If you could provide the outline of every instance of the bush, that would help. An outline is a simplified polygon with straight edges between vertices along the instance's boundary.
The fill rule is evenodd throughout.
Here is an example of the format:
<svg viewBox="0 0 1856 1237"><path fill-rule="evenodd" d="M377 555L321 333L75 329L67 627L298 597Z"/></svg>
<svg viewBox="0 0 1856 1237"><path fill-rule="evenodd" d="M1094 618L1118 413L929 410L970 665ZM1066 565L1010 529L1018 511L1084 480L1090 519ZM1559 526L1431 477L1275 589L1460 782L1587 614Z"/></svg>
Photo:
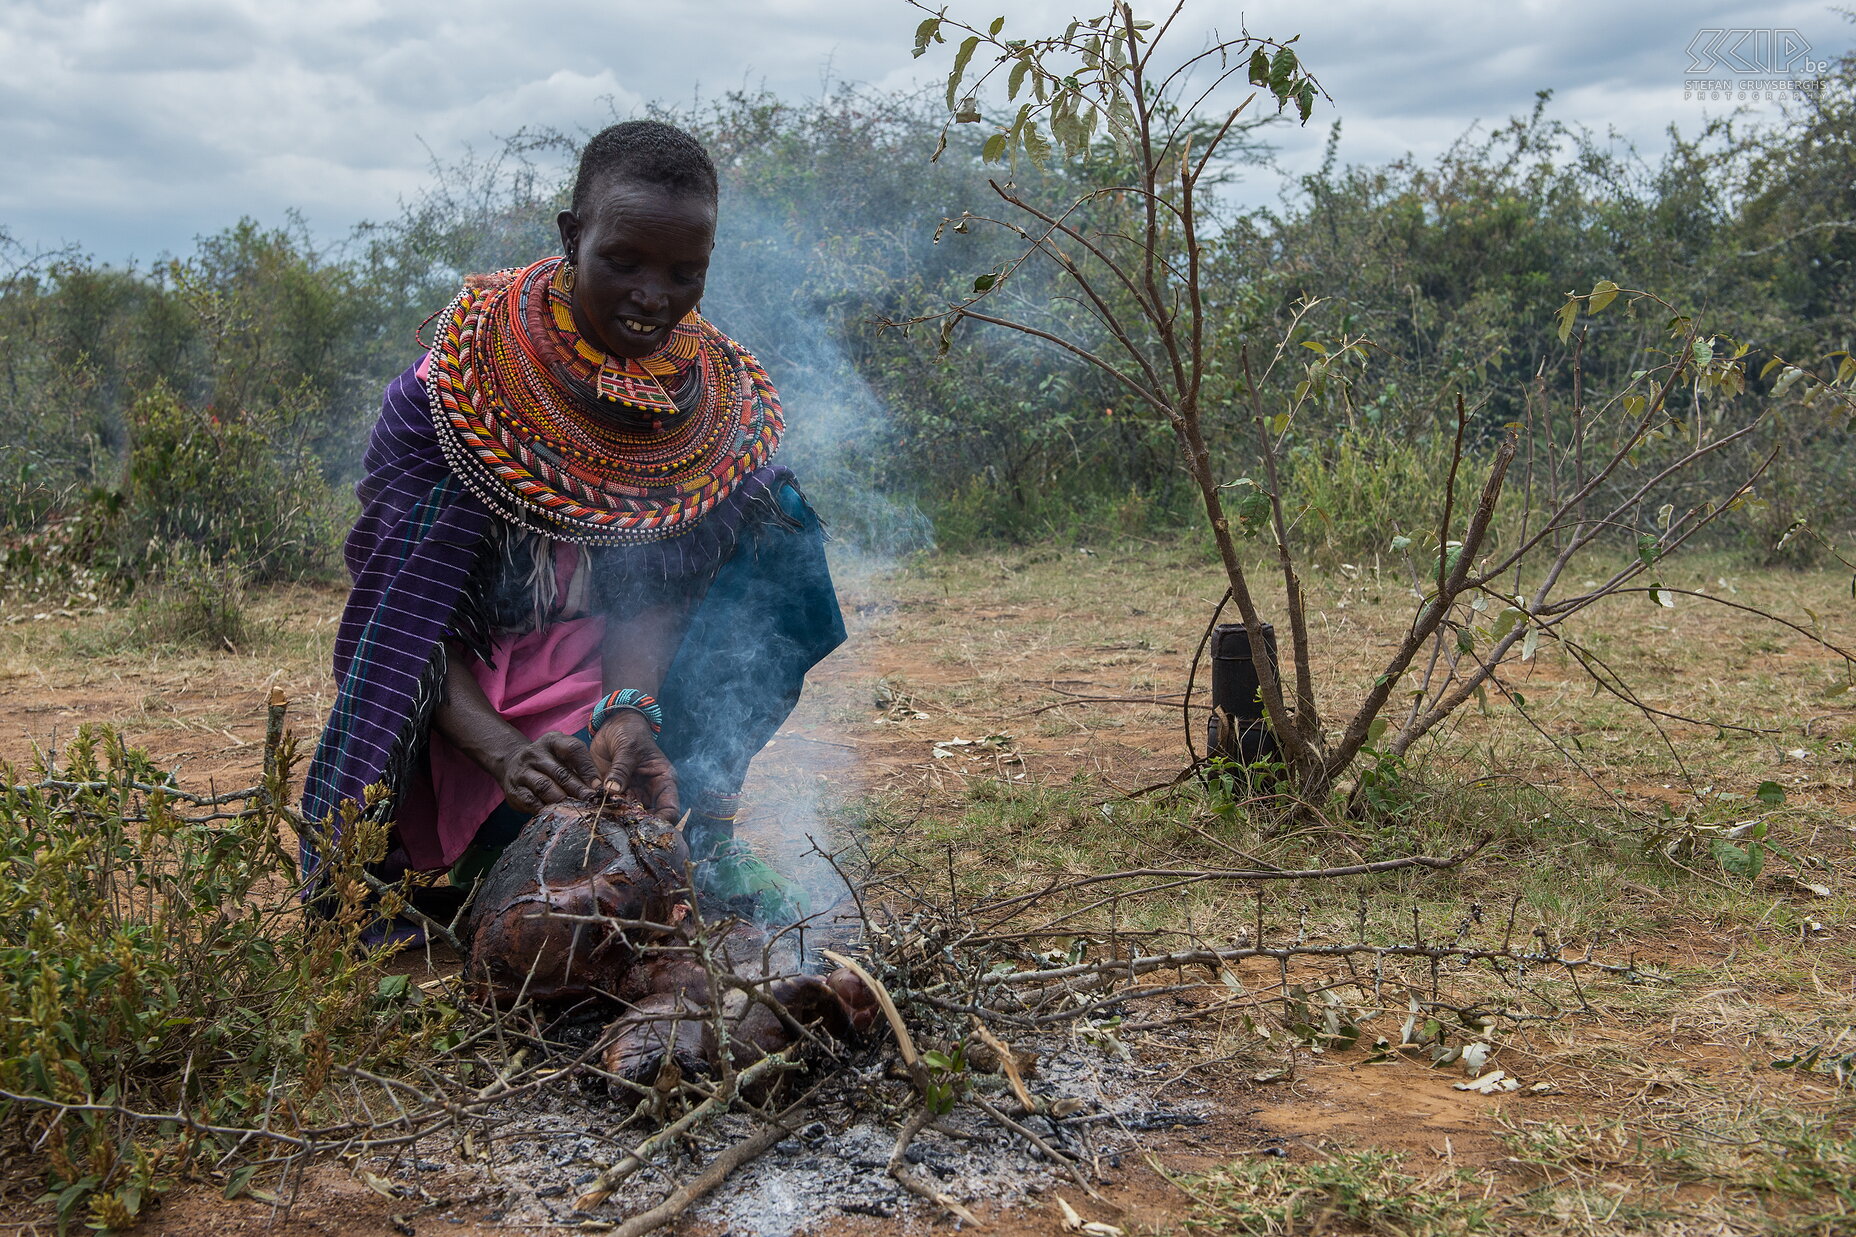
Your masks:
<svg viewBox="0 0 1856 1237"><path fill-rule="evenodd" d="M1449 473L1454 437L1439 428L1436 432L1415 438L1376 429L1348 428L1331 437L1310 434L1310 440L1292 445L1289 453L1286 486L1301 542L1346 555L1366 555L1386 551L1393 536L1430 533L1439 494ZM1487 465L1480 457L1467 457L1463 472L1478 477Z"/></svg>
<svg viewBox="0 0 1856 1237"><path fill-rule="evenodd" d="M138 398L132 409L129 457L121 489L116 556L118 573L133 580L165 565L175 544L196 547L210 562L238 561L254 583L296 578L328 569L337 542L336 505L331 491L311 459L288 468L264 414L219 415L210 409L187 405L163 385Z"/></svg>
<svg viewBox="0 0 1856 1237"><path fill-rule="evenodd" d="M236 1129L261 1124L286 1133L315 1125L333 1071L346 1064L388 1065L422 1043L431 1026L404 1001L403 978L382 980L380 955L364 955L355 947L365 911L356 876L361 862L384 849L384 826L351 826L331 863L334 915L306 917L297 901L298 869L266 794L235 807L194 807L158 789L168 780L148 759L105 728L86 726L59 768L0 769L7 786L0 789L0 1010L0 1138L41 1149L48 1192L41 1201L57 1210L61 1231L77 1216L99 1229L129 1226L163 1184L182 1176L229 1172L228 1194L247 1187L253 1174L237 1167L279 1152L265 1137L241 1138Z"/></svg>

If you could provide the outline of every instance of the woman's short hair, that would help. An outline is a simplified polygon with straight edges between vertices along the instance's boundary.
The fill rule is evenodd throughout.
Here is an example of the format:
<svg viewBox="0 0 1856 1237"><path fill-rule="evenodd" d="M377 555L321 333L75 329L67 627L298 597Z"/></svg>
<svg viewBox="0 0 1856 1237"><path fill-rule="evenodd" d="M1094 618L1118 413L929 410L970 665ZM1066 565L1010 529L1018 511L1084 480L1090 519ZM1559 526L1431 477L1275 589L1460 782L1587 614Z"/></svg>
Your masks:
<svg viewBox="0 0 1856 1237"><path fill-rule="evenodd" d="M703 146L690 134L660 121L640 120L614 124L595 135L582 150L570 205L577 216L585 213L596 184L609 177L657 185L676 192L699 194L712 199L717 195L718 182L715 166Z"/></svg>

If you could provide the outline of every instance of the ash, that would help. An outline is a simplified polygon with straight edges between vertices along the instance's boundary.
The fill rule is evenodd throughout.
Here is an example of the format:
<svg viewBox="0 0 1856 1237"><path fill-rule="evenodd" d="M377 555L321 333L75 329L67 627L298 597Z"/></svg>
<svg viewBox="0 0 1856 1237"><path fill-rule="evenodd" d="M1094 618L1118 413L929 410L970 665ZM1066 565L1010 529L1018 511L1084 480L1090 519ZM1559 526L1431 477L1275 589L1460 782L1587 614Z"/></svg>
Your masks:
<svg viewBox="0 0 1856 1237"><path fill-rule="evenodd" d="M919 1105L911 1086L894 1074L893 1054L879 1047L859 1054L824 1078L797 1133L736 1173L684 1215L688 1225L737 1237L788 1237L848 1216L898 1217L911 1229L941 1220L938 1208L904 1191L886 1171L899 1126ZM612 1223L648 1208L701 1171L713 1156L758 1128L751 1118L731 1115L698 1127L695 1138L632 1177L602 1207L576 1212L572 1203L594 1177L650 1131L619 1127L624 1115L603 1093L589 1090L543 1094L499 1112L488 1165L455 1159L442 1167L488 1176L496 1204L481 1218L513 1226ZM1141 1131L1201 1122L1206 1104L1172 1104L1159 1112L1152 1098L1162 1072L1143 1068L1116 1050L1053 1036L1014 1043L1039 1053L1035 1074L1025 1080L1033 1093L1069 1115L1059 1119L1033 1115L1014 1118L1052 1146L1078 1159L1082 1173L1092 1178L1118 1167ZM1079 1194L1065 1172L971 1104L960 1104L940 1124L919 1134L906 1156L938 1189L971 1207L1009 1205L1052 1188ZM1002 1075L974 1073L969 1087L1006 1113L1015 1108ZM417 1167L437 1170L429 1147ZM789 1096L807 1084L803 1078L789 1083Z"/></svg>

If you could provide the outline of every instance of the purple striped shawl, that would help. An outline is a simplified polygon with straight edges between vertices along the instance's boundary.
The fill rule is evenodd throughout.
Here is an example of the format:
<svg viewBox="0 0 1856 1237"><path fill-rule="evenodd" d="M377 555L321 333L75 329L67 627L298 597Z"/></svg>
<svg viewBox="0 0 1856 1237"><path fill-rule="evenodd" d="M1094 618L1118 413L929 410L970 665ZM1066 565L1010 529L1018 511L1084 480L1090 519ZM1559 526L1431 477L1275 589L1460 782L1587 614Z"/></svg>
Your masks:
<svg viewBox="0 0 1856 1237"><path fill-rule="evenodd" d="M428 396L414 366L389 383L364 461L365 476L356 488L362 509L343 551L353 582L333 648L337 697L305 779L302 808L310 829L303 840L306 870L317 865L314 833L336 827L344 800L364 805L368 788L383 783L388 794L370 812L388 820L410 763L422 752L431 709L440 696L445 662L443 640L495 516L477 496L466 490L446 462L436 436ZM752 473L697 526L677 537L624 551L626 569L668 578L704 576L729 557L750 509L769 502L793 476L787 469L768 465Z"/></svg>

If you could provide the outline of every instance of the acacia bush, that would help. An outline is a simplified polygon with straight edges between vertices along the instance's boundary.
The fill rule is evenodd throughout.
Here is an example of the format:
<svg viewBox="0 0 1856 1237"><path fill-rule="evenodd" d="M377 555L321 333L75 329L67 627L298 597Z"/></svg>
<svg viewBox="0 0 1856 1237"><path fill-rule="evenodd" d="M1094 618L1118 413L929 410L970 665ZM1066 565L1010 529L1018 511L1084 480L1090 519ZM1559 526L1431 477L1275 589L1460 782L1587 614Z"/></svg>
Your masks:
<svg viewBox="0 0 1856 1237"><path fill-rule="evenodd" d="M212 563L230 562L257 582L297 578L330 568L342 513L328 482L311 460L292 467L279 454L275 415L263 412L222 416L184 402L164 386L157 386L131 406L127 460L113 517L114 560L118 573L131 580L158 573L169 562L168 546L192 547Z"/></svg>

